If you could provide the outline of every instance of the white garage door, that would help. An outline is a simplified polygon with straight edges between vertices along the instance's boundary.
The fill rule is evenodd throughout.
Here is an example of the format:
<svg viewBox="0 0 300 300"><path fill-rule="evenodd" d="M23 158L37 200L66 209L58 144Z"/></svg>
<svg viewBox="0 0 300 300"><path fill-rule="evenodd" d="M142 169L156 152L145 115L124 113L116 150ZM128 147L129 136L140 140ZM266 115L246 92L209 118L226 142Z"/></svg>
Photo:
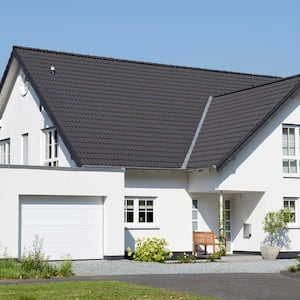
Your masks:
<svg viewBox="0 0 300 300"><path fill-rule="evenodd" d="M22 196L20 199L20 243L19 256L22 256L24 249L32 249L33 240L36 235L43 239L43 253L50 256L50 260L57 260L62 259L65 255L70 255L72 259L96 259L103 258L103 219L102 215L103 199L94 197L58 197Z"/></svg>

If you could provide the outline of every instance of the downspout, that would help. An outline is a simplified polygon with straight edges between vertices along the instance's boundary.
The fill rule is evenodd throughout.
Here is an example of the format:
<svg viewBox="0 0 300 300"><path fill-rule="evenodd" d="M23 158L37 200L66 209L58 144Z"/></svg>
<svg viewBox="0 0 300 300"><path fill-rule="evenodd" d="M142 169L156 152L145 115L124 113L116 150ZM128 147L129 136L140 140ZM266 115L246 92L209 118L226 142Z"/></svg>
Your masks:
<svg viewBox="0 0 300 300"><path fill-rule="evenodd" d="M181 167L182 169L186 169L187 166L191 156L201 130L210 106L213 99L213 96L209 96L203 112L201 118L199 122L194 136L188 151L186 155L183 163Z"/></svg>

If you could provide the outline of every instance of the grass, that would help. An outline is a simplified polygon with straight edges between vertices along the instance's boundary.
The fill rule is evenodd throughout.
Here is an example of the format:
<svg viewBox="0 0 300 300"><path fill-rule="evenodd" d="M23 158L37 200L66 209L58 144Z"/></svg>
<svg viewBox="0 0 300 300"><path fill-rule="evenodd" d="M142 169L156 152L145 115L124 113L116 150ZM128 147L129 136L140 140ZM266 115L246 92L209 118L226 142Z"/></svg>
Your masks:
<svg viewBox="0 0 300 300"><path fill-rule="evenodd" d="M72 266L71 261L64 261L58 266L52 265L46 261L42 263L38 269L31 266L29 267L24 266L24 262L19 263L12 259L0 259L0 279L17 279L40 278L63 277L70 277L74 275L72 271Z"/></svg>
<svg viewBox="0 0 300 300"><path fill-rule="evenodd" d="M164 299L181 300L211 300L215 298L199 296L194 296L162 289L152 288L129 283L114 281L82 281L80 282L68 282L28 284L10 285L0 286L0 300L5 299L34 300L41 299L46 300L67 299L95 299L134 300L142 299L147 300L153 299L158 300Z"/></svg>

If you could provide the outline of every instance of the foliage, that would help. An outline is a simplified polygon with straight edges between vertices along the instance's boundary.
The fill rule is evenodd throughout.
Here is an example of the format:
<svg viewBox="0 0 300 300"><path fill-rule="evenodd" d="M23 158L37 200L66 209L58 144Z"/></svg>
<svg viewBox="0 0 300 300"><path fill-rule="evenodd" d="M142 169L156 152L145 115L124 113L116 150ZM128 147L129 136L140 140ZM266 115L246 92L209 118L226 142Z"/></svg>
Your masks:
<svg viewBox="0 0 300 300"><path fill-rule="evenodd" d="M22 277L40 277L47 278L54 277L58 275L58 270L56 266L49 264L48 258L46 258L44 252L43 254L42 248L43 240L36 235L33 242L32 250L25 250L23 255L21 259L21 263Z"/></svg>
<svg viewBox="0 0 300 300"><path fill-rule="evenodd" d="M80 282L64 282L28 284L8 285L4 285L0 286L0 299L34 299L53 300L90 299L88 300L99 299L130 300L137 299L153 299L160 300L164 299L183 300L208 300L213 298L202 296L194 296L184 293L162 289L148 287L125 282L111 281L82 281Z"/></svg>
<svg viewBox="0 0 300 300"><path fill-rule="evenodd" d="M286 270L286 272L294 273L296 272L300 272L300 256L298 256L297 259L299 263L297 265L288 267Z"/></svg>
<svg viewBox="0 0 300 300"><path fill-rule="evenodd" d="M214 254L212 253L208 255L207 260L212 262L217 261L215 260L222 258L220 257L224 256L224 249L221 249Z"/></svg>
<svg viewBox="0 0 300 300"><path fill-rule="evenodd" d="M74 275L73 271L72 270L72 262L71 257L67 257L67 258L63 260L60 266L59 271L59 276L66 277L70 277Z"/></svg>
<svg viewBox="0 0 300 300"><path fill-rule="evenodd" d="M182 263L190 263L195 261L196 257L194 255L190 255L185 253L180 253L177 258L178 261Z"/></svg>
<svg viewBox="0 0 300 300"><path fill-rule="evenodd" d="M152 238L140 238L136 240L135 245L135 249L134 253L130 248L127 249L128 255L130 258L132 256L134 261L153 262L163 262L168 258L172 257L172 253L171 252L167 247L167 243L165 239L163 239L154 237Z"/></svg>
<svg viewBox="0 0 300 300"><path fill-rule="evenodd" d="M269 238L268 241L271 246L274 246L277 237L281 232L285 230L286 225L288 222L287 211L284 209L280 209L280 210L276 212L272 211L269 212L265 215L263 223L263 230L269 234Z"/></svg>
<svg viewBox="0 0 300 300"><path fill-rule="evenodd" d="M226 240L225 223L225 211L223 208L222 213L222 219L220 215L219 216L218 226L219 236L219 243L220 253L222 253L221 257L226 255L226 250L225 252L226 246Z"/></svg>
<svg viewBox="0 0 300 300"><path fill-rule="evenodd" d="M5 279L14 279L37 278L47 278L60 276L63 277L68 277L74 275L72 271L72 263L70 258L64 261L58 266L49 263L48 258L46 258L42 250L42 240L36 235L33 242L32 250L25 251L20 263L19 263L13 259L6 257L0 261L0 278Z"/></svg>

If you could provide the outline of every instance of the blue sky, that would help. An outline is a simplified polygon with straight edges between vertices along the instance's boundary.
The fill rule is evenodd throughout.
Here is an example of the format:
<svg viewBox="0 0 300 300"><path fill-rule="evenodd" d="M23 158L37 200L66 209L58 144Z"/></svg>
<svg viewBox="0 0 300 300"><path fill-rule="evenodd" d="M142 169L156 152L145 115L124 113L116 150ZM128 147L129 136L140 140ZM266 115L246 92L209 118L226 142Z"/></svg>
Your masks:
<svg viewBox="0 0 300 300"><path fill-rule="evenodd" d="M300 1L294 0L205 0L181 0L153 0L149 1L137 0L91 0L79 1L53 0L49 1L35 0L1 0L0 11L0 72L2 76L13 45L17 45L70 52L179 65L252 73L286 76L300 73L300 23L299 19Z"/></svg>

